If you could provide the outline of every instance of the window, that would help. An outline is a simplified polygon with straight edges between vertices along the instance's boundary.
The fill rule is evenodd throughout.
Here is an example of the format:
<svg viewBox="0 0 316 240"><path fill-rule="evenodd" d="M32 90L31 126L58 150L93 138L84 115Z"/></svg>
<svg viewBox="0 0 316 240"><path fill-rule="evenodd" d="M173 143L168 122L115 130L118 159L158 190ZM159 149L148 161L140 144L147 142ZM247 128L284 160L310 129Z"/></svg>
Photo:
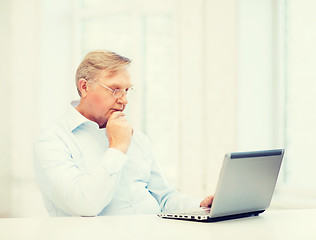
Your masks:
<svg viewBox="0 0 316 240"><path fill-rule="evenodd" d="M285 148L286 152L277 186L276 193L278 200L275 206L280 207L297 207L316 206L312 202L316 195L314 184L315 178L314 169L316 165L313 155L316 144L314 137L316 133L316 113L315 109L316 103L316 53L314 45L316 38L316 30L314 29L316 4L314 1L283 0L275 1L262 1L239 0L239 17L238 22L239 46L238 113L238 150L277 148Z"/></svg>
<svg viewBox="0 0 316 240"><path fill-rule="evenodd" d="M315 183L316 179L315 171L316 165L315 151L316 147L316 83L316 50L315 46L316 38L316 30L315 26L316 18L315 14L316 8L316 2L305 0L301 1L295 0L288 0L283 2L283 18L285 23L283 27L284 50L283 55L284 77L286 85L285 92L286 99L285 132L285 138L287 151L286 155L287 159L285 175L285 182L290 186L306 190L312 192L316 195Z"/></svg>

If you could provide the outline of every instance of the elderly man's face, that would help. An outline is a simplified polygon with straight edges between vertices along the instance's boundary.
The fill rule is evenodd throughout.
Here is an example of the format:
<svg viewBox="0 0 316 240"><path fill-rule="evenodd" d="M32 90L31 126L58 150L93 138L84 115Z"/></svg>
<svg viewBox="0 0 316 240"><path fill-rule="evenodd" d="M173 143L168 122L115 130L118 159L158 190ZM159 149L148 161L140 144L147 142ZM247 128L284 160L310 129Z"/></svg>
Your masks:
<svg viewBox="0 0 316 240"><path fill-rule="evenodd" d="M116 111L123 111L128 102L126 95L124 95L120 98L115 98L110 90L103 87L100 84L104 85L108 87L113 90L118 89L126 89L132 87L129 73L126 69L122 71L118 72L109 77L106 71L102 71L97 75L97 80L101 84L94 83L92 82L88 92L85 100L88 105L90 114L89 119L96 121L101 128L105 127L108 120L111 114Z"/></svg>

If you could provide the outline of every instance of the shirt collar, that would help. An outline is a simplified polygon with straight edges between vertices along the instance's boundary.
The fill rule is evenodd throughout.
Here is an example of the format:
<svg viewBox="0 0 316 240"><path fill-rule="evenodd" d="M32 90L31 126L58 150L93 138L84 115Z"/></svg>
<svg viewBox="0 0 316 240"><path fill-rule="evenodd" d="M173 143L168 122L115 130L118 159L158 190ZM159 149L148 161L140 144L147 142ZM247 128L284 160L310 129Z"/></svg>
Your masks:
<svg viewBox="0 0 316 240"><path fill-rule="evenodd" d="M98 124L90 120L85 117L79 112L74 108L79 104L79 101L75 100L77 101L72 101L68 111L67 114L67 121L70 131L72 131L81 125L87 122L87 123L91 123L92 125L96 125Z"/></svg>

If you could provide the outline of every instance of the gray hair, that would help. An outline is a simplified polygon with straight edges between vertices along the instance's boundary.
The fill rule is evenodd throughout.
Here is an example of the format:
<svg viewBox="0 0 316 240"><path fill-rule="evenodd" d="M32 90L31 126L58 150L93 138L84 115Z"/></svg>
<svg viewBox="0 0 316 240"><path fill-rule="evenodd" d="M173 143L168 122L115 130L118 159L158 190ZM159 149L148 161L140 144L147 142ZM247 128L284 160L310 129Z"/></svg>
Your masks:
<svg viewBox="0 0 316 240"><path fill-rule="evenodd" d="M103 70L107 70L110 76L116 73L125 69L131 62L131 60L125 57L119 55L113 52L101 50L93 51L88 53L84 58L80 64L76 72L76 83L77 91L81 97L81 93L78 86L79 79L86 79L87 81L95 79L99 72Z"/></svg>

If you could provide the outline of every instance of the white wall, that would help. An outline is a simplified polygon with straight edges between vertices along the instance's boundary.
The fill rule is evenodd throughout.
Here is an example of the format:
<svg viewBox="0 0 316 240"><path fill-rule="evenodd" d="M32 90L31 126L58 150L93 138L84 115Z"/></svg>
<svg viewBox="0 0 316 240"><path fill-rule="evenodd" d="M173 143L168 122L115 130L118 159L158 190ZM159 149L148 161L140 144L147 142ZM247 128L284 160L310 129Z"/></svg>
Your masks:
<svg viewBox="0 0 316 240"><path fill-rule="evenodd" d="M180 188L183 192L200 197L214 192L221 164L225 153L236 149L237 142L237 123L237 97L236 93L237 79L237 1L201 1L179 1L178 7L179 13L179 34L178 38L179 44L179 108L180 114L179 119L179 158Z"/></svg>
<svg viewBox="0 0 316 240"><path fill-rule="evenodd" d="M10 137L10 131L11 125L9 115L10 117L10 107L8 103L9 96L11 91L10 86L10 75L11 75L9 62L10 58L10 50L8 46L10 45L10 34L9 36L10 28L9 26L10 22L10 10L11 8L9 0L0 1L0 53L0 71L1 75L0 80L2 91L0 95L1 112L0 137L0 148L1 150L0 161L0 217L5 216L9 214L10 204L11 200L9 182L11 173L10 172L10 162L9 160L11 156L10 147L11 138Z"/></svg>
<svg viewBox="0 0 316 240"><path fill-rule="evenodd" d="M32 155L33 140L35 139L39 122L38 117L38 85L40 81L40 51L39 47L40 43L40 19L41 15L40 8L40 0L23 1L21 0L13 0L11 3L11 20L10 24L11 36L11 63L11 99L10 97L11 121L11 168L12 175L11 182L12 195L11 216L17 216L21 215L36 214L38 208L43 211L40 207L41 203L39 198L34 198L34 196L39 196L33 180Z"/></svg>
<svg viewBox="0 0 316 240"><path fill-rule="evenodd" d="M227 152L233 152L237 150L237 126L238 120L237 116L238 108L238 95L237 88L239 79L238 78L238 9L239 0L230 0L218 1L214 0L212 1L206 1L206 23L205 34L206 50L206 80L205 78L206 86L206 123L205 130L207 144L205 149L207 162L204 167L205 174L207 174L206 181L206 193L213 193L217 184L219 173L224 157Z"/></svg>
<svg viewBox="0 0 316 240"><path fill-rule="evenodd" d="M72 34L72 24L71 1L57 0L52 1L48 0L40 0L41 4L41 8L40 33L41 39L39 47L41 61L39 66L40 68L40 81L38 87L40 89L38 97L41 101L38 105L39 109L39 118L40 126L44 127L48 124L55 121L55 119L65 111L71 100L74 100L73 97L79 98L79 95L75 91L75 76L73 66L72 54L73 50L72 47L73 43Z"/></svg>
<svg viewBox="0 0 316 240"><path fill-rule="evenodd" d="M39 197L39 193L34 183L32 164L32 150L33 142L37 132L39 123L38 114L38 88L40 73L40 1L38 0L27 1L18 0L4 1L0 3L5 4L5 8L1 8L1 13L8 17L5 22L5 26L8 30L3 36L9 40L6 44L1 44L1 48L5 48L3 52L8 56L3 65L7 68L1 70L1 76L6 76L5 83L1 86L5 86L7 90L5 94L1 96L1 102L6 103L1 116L5 124L2 125L5 132L4 137L1 133L1 141L8 142L0 147L5 146L5 155L4 163L7 168L4 170L9 179L4 182L5 186L1 188L1 196L6 196L3 203L1 199L1 207L5 208L6 214L12 216L35 215L39 212L43 212L41 200Z"/></svg>
<svg viewBox="0 0 316 240"><path fill-rule="evenodd" d="M238 150L244 150L267 149L277 147L283 147L276 143L276 124L274 116L276 112L278 104L275 91L279 80L276 77L276 63L275 59L277 51L275 47L275 36L277 25L275 13L275 6L276 1L270 0L240 0L238 7L238 82Z"/></svg>
<svg viewBox="0 0 316 240"><path fill-rule="evenodd" d="M287 60L286 64L287 80L287 112L286 133L288 149L287 183L300 189L304 189L308 192L307 196L312 193L315 204L316 193L315 180L315 165L314 151L316 147L315 137L316 133L316 113L315 109L316 103L316 52L315 48L316 34L316 30L315 26L316 20L316 2L309 0L300 1L296 0L290 0L287 5Z"/></svg>

